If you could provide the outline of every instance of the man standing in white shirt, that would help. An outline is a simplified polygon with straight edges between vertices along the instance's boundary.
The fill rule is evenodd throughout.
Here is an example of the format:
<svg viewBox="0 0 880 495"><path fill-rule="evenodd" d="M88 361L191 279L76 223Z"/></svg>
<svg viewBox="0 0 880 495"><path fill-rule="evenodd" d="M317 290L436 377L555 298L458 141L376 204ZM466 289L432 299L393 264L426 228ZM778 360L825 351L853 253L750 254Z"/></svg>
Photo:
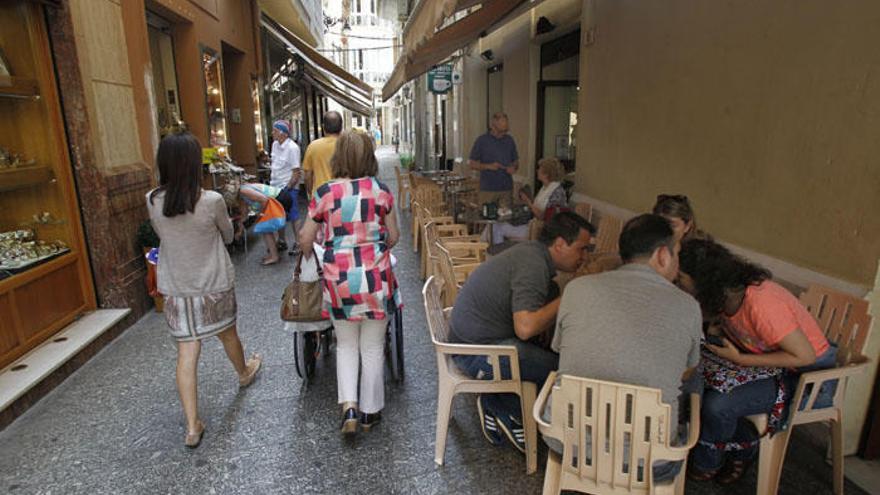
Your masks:
<svg viewBox="0 0 880 495"><path fill-rule="evenodd" d="M298 184L302 175L300 167L300 150L297 144L290 138L290 126L285 120L278 120L273 123L272 135L274 141L271 148L271 165L270 186L287 189L283 194L290 194L292 206L288 212L288 222L291 226L293 240L289 254L294 255L298 253L298 247L296 243L296 228L295 223L298 217ZM287 227L285 227L283 237L278 240L278 246L280 250L287 249L286 237Z"/></svg>

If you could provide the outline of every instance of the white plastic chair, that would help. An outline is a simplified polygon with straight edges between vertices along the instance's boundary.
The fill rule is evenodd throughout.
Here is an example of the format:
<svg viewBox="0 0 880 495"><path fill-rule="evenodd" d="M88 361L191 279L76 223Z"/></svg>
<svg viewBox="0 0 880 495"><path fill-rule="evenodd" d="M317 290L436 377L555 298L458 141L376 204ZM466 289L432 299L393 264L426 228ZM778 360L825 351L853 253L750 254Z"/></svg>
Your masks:
<svg viewBox="0 0 880 495"><path fill-rule="evenodd" d="M439 283L435 277L430 277L424 285L423 296L428 326L435 349L438 368L438 396L435 453L435 462L441 466L444 461L446 440L453 398L457 393L477 393L481 394L504 393L513 393L520 397L526 448L526 473L531 474L537 470L537 434L536 425L531 413L535 400L536 388L534 383L521 381L517 349L513 346L501 345L476 345L452 343L448 342L449 329L447 319L450 308L445 311L441 303ZM455 355L486 355L493 369L493 380L474 379L461 372L451 358ZM502 379L500 363L502 357L506 357L510 364L511 379Z"/></svg>
<svg viewBox="0 0 880 495"><path fill-rule="evenodd" d="M759 447L758 478L756 493L760 495L771 495L777 493L782 468L791 431L795 425L829 421L831 430L831 454L833 466L833 493L843 494L844 478L843 437L843 409L847 382L850 377L863 372L869 360L862 353L870 329L871 317L867 314L868 305L867 301L818 285L812 285L800 297L801 302L817 320L828 340L838 344L837 365L833 368L803 373L800 378L791 403L787 429L762 438ZM823 383L837 379L837 384L831 407L813 408ZM761 433L767 430L768 415L756 415L748 417ZM804 409L798 410L805 396L808 397Z"/></svg>
<svg viewBox="0 0 880 495"><path fill-rule="evenodd" d="M542 435L561 441L563 445L562 456L550 449L546 470L543 491L544 495L557 494L564 490L571 490L598 495L643 494L684 494L686 462L672 482L654 484L652 466L655 461L686 461L689 450L698 442L700 422L699 394L690 394L690 420L687 444L675 447L670 442L676 437L677 421L670 417L670 406L661 402L661 390L652 388L565 375L561 375L557 385L557 375L554 371L548 378L537 399L533 411L533 416ZM542 416L548 396L552 397L551 423L544 422Z"/></svg>

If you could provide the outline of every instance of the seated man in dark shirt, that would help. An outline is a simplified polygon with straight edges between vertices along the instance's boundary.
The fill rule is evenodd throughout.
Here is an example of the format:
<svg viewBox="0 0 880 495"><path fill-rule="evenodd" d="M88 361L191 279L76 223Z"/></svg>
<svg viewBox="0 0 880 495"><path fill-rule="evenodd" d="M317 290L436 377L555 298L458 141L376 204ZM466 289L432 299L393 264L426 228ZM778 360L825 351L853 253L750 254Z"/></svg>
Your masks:
<svg viewBox="0 0 880 495"><path fill-rule="evenodd" d="M558 367L558 354L527 341L546 332L553 327L560 302L558 291L552 289L556 271L575 272L585 259L594 227L587 221L573 212L562 212L546 222L537 241L522 242L489 259L471 274L457 296L450 320L450 340L456 343L510 345L517 347L521 380L535 383L539 390L549 373ZM520 400L513 394L488 394L478 397L478 407L483 433L490 442L496 445L501 443L500 429L517 449L525 452ZM492 367L485 356L455 356L456 363L467 374L475 378L492 379ZM510 364L501 359L502 374L509 376Z"/></svg>

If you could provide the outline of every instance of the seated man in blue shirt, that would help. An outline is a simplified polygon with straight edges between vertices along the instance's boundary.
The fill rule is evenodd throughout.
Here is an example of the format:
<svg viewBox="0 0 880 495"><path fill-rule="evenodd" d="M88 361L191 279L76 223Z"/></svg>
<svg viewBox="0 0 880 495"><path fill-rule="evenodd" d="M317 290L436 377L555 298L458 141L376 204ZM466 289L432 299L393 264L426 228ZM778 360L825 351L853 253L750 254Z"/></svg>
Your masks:
<svg viewBox="0 0 880 495"><path fill-rule="evenodd" d="M459 343L505 345L512 345L517 348L521 380L535 383L540 389L550 372L558 367L558 354L529 341L553 328L561 298L552 289L557 270L574 273L585 259L594 227L587 221L573 212L562 212L545 223L538 240L519 243L486 261L471 274L457 296L450 320L450 341ZM484 435L493 445L501 444L501 430L516 448L525 453L519 397L513 394L489 394L478 397L478 408ZM492 379L492 368L485 356L467 356L454 357L461 370L475 378ZM510 363L501 359L502 374L509 378Z"/></svg>

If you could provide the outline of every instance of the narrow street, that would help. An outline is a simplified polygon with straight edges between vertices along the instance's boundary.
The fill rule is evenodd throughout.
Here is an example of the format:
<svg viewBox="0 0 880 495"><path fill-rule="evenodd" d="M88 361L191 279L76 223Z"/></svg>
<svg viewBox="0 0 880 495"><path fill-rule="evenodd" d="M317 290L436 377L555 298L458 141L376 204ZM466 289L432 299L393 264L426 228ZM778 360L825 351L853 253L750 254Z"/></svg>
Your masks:
<svg viewBox="0 0 880 495"><path fill-rule="evenodd" d="M401 217L404 236L395 251L404 300L406 377L401 385L388 380L383 424L376 429L349 439L338 434L334 356L320 360L314 381L305 386L294 369L293 341L278 317L278 300L292 269L290 259L269 268L258 265L262 253L258 239L251 239L249 254L235 253L240 334L247 351L264 353L264 370L255 385L239 393L236 379L217 339L207 340L201 358L199 384L201 414L208 428L200 448L191 451L183 446L184 423L174 379L175 349L161 314L151 312L0 434L0 492L38 494L61 493L370 493L541 493L543 459L536 474L527 477L523 458L511 448L489 448L479 430L473 396L459 396L455 403L444 467L433 463L436 380L436 362L423 317L417 256L412 250L407 213ZM783 476L781 493L829 493L830 468L816 447L795 436ZM754 469L743 483L725 490L712 483L688 484L688 493L754 493ZM393 167L398 161L389 146L380 148L381 179L396 192ZM861 493L848 484L847 493Z"/></svg>

